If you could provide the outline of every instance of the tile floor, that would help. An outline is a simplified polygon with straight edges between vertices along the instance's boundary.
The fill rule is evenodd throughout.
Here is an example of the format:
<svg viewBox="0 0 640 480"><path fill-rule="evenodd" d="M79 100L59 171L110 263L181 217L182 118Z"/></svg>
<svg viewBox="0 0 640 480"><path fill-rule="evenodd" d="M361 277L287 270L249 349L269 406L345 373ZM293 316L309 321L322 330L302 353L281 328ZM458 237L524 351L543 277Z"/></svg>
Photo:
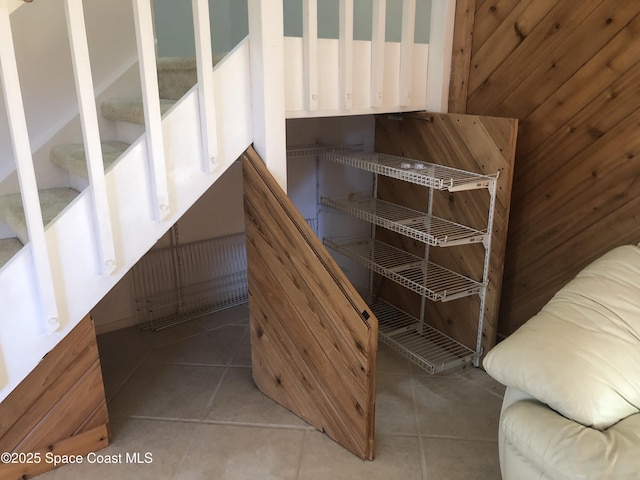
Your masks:
<svg viewBox="0 0 640 480"><path fill-rule="evenodd" d="M372 462L363 462L257 391L251 379L247 307L241 305L155 333L143 333L133 328L98 336L112 431L112 445L98 453L110 456L137 452L150 454L151 463L131 464L124 463L67 465L37 478L50 480L99 479L250 480L357 480L413 480L499 479L497 431L503 388L479 369L471 368L441 376L428 375L382 344L378 356L376 427L376 459Z"/></svg>

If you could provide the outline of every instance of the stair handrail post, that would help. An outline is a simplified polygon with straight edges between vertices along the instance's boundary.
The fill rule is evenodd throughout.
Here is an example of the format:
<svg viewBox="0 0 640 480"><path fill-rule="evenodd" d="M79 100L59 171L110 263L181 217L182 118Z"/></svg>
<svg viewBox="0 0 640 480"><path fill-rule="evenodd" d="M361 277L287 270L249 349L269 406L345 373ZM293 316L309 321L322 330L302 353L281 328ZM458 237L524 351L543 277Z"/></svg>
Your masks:
<svg viewBox="0 0 640 480"><path fill-rule="evenodd" d="M283 0L248 0L250 47L250 61L251 73L254 147L266 164L269 170L283 190L287 192L286 135L285 112L284 32Z"/></svg>
<svg viewBox="0 0 640 480"><path fill-rule="evenodd" d="M399 106L405 106L412 105L413 63L413 49L415 38L416 8L416 0L403 0L402 21L400 60L400 77Z"/></svg>
<svg viewBox="0 0 640 480"><path fill-rule="evenodd" d="M94 94L94 88L92 76L82 0L65 0L65 6L69 39L81 122L87 167L93 203L94 224L98 243L100 274L110 275L116 269L116 258L110 209L106 185L103 161L103 155L99 131L98 117Z"/></svg>
<svg viewBox="0 0 640 480"><path fill-rule="evenodd" d="M10 132L29 240L33 260L34 274L38 289L41 311L43 319L39 326L44 333L51 334L60 328L59 315L49 250L46 238L33 162L23 101L16 60L9 13L6 0L0 0L0 74L8 117Z"/></svg>
<svg viewBox="0 0 640 480"><path fill-rule="evenodd" d="M448 112L449 87L451 74L451 63L453 48L453 40L455 21L456 0L438 0L431 3L431 11L428 68L426 99L426 109L435 112Z"/></svg>
<svg viewBox="0 0 640 480"><path fill-rule="evenodd" d="M354 33L353 29L354 13L354 0L340 0L339 5L339 55L340 97L340 108L346 110L351 109L353 104L353 55Z"/></svg>
<svg viewBox="0 0 640 480"><path fill-rule="evenodd" d="M318 24L318 11L317 0L303 0L303 64L305 107L306 111L314 111L318 109Z"/></svg>
<svg viewBox="0 0 640 480"><path fill-rule="evenodd" d="M158 81L157 74L157 66L151 0L133 0L133 9L139 59L139 63L146 132L146 144L151 181L153 213L156 220L161 221L169 215L170 209L166 163L163 139L162 123Z"/></svg>
<svg viewBox="0 0 640 480"><path fill-rule="evenodd" d="M385 36L386 32L386 0L373 0L372 31L371 56L371 105L374 107L382 107L384 99L384 71L385 49L386 40Z"/></svg>
<svg viewBox="0 0 640 480"><path fill-rule="evenodd" d="M218 130L216 116L215 86L213 72L213 61L209 6L209 0L192 0L195 45L197 69L200 119L203 150L202 167L205 172L213 172L219 154L220 140L218 136Z"/></svg>

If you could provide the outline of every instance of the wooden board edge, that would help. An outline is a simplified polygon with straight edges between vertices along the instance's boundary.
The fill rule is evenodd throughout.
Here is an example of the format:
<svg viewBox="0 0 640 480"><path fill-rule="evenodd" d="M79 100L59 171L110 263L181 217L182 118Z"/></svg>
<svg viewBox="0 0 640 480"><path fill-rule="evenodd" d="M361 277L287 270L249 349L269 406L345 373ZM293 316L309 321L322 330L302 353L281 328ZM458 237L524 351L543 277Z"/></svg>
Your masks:
<svg viewBox="0 0 640 480"><path fill-rule="evenodd" d="M84 457L88 454L102 449L108 446L109 442L109 433L108 424L105 423L86 432L63 439L48 446L48 448L32 452L21 452L27 454L32 454L31 458L32 463L21 462L11 463L0 462L0 478L7 480L24 480L47 472L62 465L62 463L56 465L54 462L64 456L83 456L83 461L87 461ZM39 461L34 460L39 457Z"/></svg>

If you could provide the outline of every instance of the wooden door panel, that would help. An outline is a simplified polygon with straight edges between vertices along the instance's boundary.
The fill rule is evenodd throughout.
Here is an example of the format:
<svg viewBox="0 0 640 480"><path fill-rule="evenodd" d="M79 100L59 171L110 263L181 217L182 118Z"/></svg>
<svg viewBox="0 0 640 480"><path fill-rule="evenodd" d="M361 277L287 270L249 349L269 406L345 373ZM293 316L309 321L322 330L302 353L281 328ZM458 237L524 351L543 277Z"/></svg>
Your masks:
<svg viewBox="0 0 640 480"><path fill-rule="evenodd" d="M363 459L374 459L375 383L378 330L377 320L271 175L255 151L251 147L243 156L245 218L249 272L249 299L253 378L261 391Z"/></svg>

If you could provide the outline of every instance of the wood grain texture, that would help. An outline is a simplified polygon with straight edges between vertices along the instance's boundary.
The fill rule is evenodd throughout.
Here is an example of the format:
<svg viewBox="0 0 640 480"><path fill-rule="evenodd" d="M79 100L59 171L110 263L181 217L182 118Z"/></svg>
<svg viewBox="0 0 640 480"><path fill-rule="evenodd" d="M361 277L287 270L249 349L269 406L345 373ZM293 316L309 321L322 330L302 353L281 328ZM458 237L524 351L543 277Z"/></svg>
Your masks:
<svg viewBox="0 0 640 480"><path fill-rule="evenodd" d="M90 317L86 317L53 349L31 373L0 405L0 452L42 452L42 457L47 452L53 451L85 454L108 445L108 416L94 327ZM0 478L26 478L49 470L54 466L43 461L41 464L22 465L0 464Z"/></svg>
<svg viewBox="0 0 640 480"><path fill-rule="evenodd" d="M464 113L466 110L466 106L468 91L468 84L471 55L473 30L476 0L457 0L456 5L456 19L454 31L451 68L451 79L449 92L448 111L451 113Z"/></svg>
<svg viewBox="0 0 640 480"><path fill-rule="evenodd" d="M273 178L252 148L243 155L245 218L249 272L249 298L253 377L261 391L363 459L374 459L375 381L378 326L376 319Z"/></svg>
<svg viewBox="0 0 640 480"><path fill-rule="evenodd" d="M517 127L516 120L465 115L424 113L376 117L375 151L386 153L484 174L500 173L496 195L489 279L482 334L482 347L486 353L495 343L509 213ZM446 303L426 302L426 316L430 324L475 350L480 303L478 295L466 298ZM433 215L477 228L486 228L490 196L486 190L451 193L434 191ZM430 247L429 258L436 263L480 281L483 273L484 247L479 244L446 248ZM428 189L379 176L377 197L422 211L428 208ZM420 297L379 277L375 283L375 293L414 315L418 315L420 308ZM420 256L424 255L424 247L418 243L378 228L375 237Z"/></svg>
<svg viewBox="0 0 640 480"><path fill-rule="evenodd" d="M619 245L640 242L637 202L640 175L640 2L618 2L614 0L595 0L582 2L579 9L571 2L552 0L529 2L514 0L485 0L475 13L467 113L481 115L501 115L520 119L519 133L499 326L500 334L509 335L537 312L551 297L583 267L605 252ZM519 42L513 39L516 25L522 34Z"/></svg>

